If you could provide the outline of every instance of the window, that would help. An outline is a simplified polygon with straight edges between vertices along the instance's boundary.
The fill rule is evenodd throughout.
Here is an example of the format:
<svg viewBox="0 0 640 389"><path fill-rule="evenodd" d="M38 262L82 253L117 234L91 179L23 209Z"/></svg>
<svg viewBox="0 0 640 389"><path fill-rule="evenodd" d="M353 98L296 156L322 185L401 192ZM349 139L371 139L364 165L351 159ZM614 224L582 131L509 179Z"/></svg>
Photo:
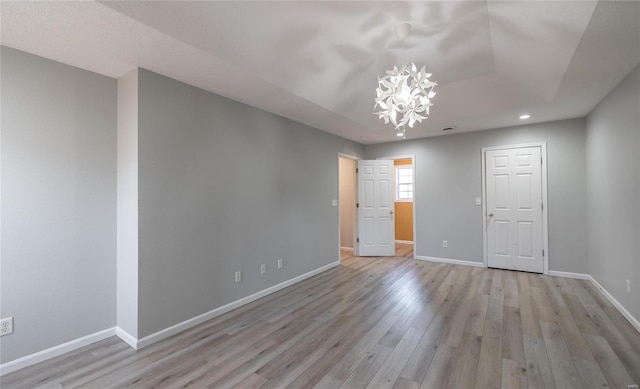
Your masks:
<svg viewBox="0 0 640 389"><path fill-rule="evenodd" d="M396 201L413 202L413 165L399 165L395 167L396 173L396 189L395 193Z"/></svg>

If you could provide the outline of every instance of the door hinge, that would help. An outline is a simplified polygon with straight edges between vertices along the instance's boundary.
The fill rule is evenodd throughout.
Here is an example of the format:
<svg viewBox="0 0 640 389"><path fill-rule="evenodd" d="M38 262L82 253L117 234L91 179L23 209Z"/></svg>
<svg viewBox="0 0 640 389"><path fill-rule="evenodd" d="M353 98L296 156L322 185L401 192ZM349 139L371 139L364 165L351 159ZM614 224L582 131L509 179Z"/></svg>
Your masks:
<svg viewBox="0 0 640 389"><path fill-rule="evenodd" d="M544 203L541 203L541 209L544 210Z"/></svg>
<svg viewBox="0 0 640 389"><path fill-rule="evenodd" d="M359 173L359 168L356 168L356 174Z"/></svg>
<svg viewBox="0 0 640 389"><path fill-rule="evenodd" d="M545 252L543 248L542 253L543 258L545 256Z"/></svg>
<svg viewBox="0 0 640 389"><path fill-rule="evenodd" d="M359 208L359 203L356 203L356 208Z"/></svg>
<svg viewBox="0 0 640 389"><path fill-rule="evenodd" d="M359 243L359 238L358 239L357 237L356 242Z"/></svg>

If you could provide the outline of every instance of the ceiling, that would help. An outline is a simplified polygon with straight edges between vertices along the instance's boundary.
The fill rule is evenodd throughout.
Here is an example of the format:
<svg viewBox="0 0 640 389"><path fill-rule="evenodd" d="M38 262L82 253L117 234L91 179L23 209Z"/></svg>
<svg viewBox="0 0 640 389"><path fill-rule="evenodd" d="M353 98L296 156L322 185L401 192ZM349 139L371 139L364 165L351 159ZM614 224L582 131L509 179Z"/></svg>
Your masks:
<svg viewBox="0 0 640 389"><path fill-rule="evenodd" d="M408 130L407 139L441 135L443 127L456 126L455 133L524 124L517 116L530 112L529 123L584 116L640 62L640 1L426 1L422 2L318 1L213 1L21 2L1 1L1 44L115 78L141 67L364 144L396 141L394 128L372 115L377 77L403 60L426 66L438 83L430 118ZM393 30L402 22L411 22L412 30L403 47Z"/></svg>

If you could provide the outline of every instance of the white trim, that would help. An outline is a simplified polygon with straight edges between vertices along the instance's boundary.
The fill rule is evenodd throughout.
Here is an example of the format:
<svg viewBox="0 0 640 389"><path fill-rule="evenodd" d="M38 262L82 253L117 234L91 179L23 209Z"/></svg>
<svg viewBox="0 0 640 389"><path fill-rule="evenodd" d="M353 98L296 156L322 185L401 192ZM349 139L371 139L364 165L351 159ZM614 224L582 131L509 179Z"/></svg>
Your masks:
<svg viewBox="0 0 640 389"><path fill-rule="evenodd" d="M559 271L550 270L548 275L550 276L554 276L566 278L582 279L587 280L589 279L590 275L582 273L578 273Z"/></svg>
<svg viewBox="0 0 640 389"><path fill-rule="evenodd" d="M340 249L343 250L348 251L352 251L355 249L352 247L345 247L341 246Z"/></svg>
<svg viewBox="0 0 640 389"><path fill-rule="evenodd" d="M116 326L115 331L115 335L117 336L126 343L133 348L137 350L138 347L137 340L134 336L130 334L121 328Z"/></svg>
<svg viewBox="0 0 640 389"><path fill-rule="evenodd" d="M414 154L407 154L405 155L387 156L381 157L377 157L376 160L397 160L412 159L414 158Z"/></svg>
<svg viewBox="0 0 640 389"><path fill-rule="evenodd" d="M588 278L591 283L606 297L629 322L640 334L640 321L637 319L621 304L601 285L597 282L593 276L589 275Z"/></svg>
<svg viewBox="0 0 640 389"><path fill-rule="evenodd" d="M341 157L352 160L357 161L359 160L359 157L354 155L347 154L340 152L338 152L338 156Z"/></svg>
<svg viewBox="0 0 640 389"><path fill-rule="evenodd" d="M395 240L395 243L405 244L409 244L413 245L414 243L413 241L401 240Z"/></svg>
<svg viewBox="0 0 640 389"><path fill-rule="evenodd" d="M0 377L18 370L72 351L115 335L135 349L138 349L166 338L210 319L221 315L231 310L246 304L339 265L339 260L274 286L252 295L213 310L143 338L138 341L130 334L118 327L113 327L35 353L0 365ZM640 322L601 285L589 274L555 271L550 271L549 275L554 276L589 280L599 292L603 294L639 333L640 331ZM485 267L483 263L470 261L423 256L416 256L415 259L433 262L453 264L477 267Z"/></svg>
<svg viewBox="0 0 640 389"><path fill-rule="evenodd" d="M533 147L538 147L544 145L546 146L546 142L530 142L532 143L527 143L508 145L495 146L483 147L483 151L499 150L510 149L524 148Z"/></svg>
<svg viewBox="0 0 640 389"><path fill-rule="evenodd" d="M340 260L334 262L311 271L274 286L268 288L254 294L235 301L200 315L184 321L150 335L144 337L136 341L136 349L140 349L149 345L167 338L173 335L195 326L206 321L219 316L232 310L252 302L267 295L278 291L296 283L302 281L315 275L340 265Z"/></svg>
<svg viewBox="0 0 640 389"><path fill-rule="evenodd" d="M482 217L483 225L482 231L483 237L483 265L488 268L487 226L486 191L486 160L485 155L487 151L496 150L511 149L529 147L541 147L542 166L541 171L541 183L543 210L542 211L542 244L544 252L543 263L543 274L549 275L549 256L550 256L548 244L548 212L547 165L547 142L535 142L530 143L500 146L482 147L481 152L481 157L482 209L483 213Z"/></svg>
<svg viewBox="0 0 640 389"><path fill-rule="evenodd" d="M415 259L420 260L432 262L444 263L460 265L476 267L485 267L485 265L481 262L470 261L454 259L442 258L426 256L415 256Z"/></svg>
<svg viewBox="0 0 640 389"><path fill-rule="evenodd" d="M41 362L78 349L87 345L103 340L112 336L116 335L116 328L114 327L85 336L73 340L32 354L10 361L0 365L0 376L13 372L18 370Z"/></svg>
<svg viewBox="0 0 640 389"><path fill-rule="evenodd" d="M621 304L601 285L596 281L594 277L588 274L580 273L565 272L561 271L555 271L551 270L548 275L553 276L589 280L594 287L623 315L638 332L640 332L640 321L637 319Z"/></svg>
<svg viewBox="0 0 640 389"><path fill-rule="evenodd" d="M117 336L126 343L136 350L159 341L237 308L247 304L325 271L340 265L339 260L311 271L256 293L177 324L138 340L120 327L114 327L70 341L0 365L0 376L10 373L72 351L85 346L105 339L112 336Z"/></svg>

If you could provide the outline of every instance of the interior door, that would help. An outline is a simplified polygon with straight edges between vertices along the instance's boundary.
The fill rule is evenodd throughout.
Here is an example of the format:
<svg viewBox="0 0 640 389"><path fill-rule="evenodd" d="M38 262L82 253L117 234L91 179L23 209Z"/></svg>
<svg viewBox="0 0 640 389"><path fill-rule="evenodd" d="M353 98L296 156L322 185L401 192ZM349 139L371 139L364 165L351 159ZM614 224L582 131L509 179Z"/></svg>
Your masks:
<svg viewBox="0 0 640 389"><path fill-rule="evenodd" d="M489 267L544 273L542 212L543 208L542 185L542 170L541 147L528 147L485 151L486 208L487 214L487 258Z"/></svg>
<svg viewBox="0 0 640 389"><path fill-rule="evenodd" d="M395 236L393 212L394 208L394 171L393 160L358 160L358 204L357 208L358 216L358 256L395 256Z"/></svg>

